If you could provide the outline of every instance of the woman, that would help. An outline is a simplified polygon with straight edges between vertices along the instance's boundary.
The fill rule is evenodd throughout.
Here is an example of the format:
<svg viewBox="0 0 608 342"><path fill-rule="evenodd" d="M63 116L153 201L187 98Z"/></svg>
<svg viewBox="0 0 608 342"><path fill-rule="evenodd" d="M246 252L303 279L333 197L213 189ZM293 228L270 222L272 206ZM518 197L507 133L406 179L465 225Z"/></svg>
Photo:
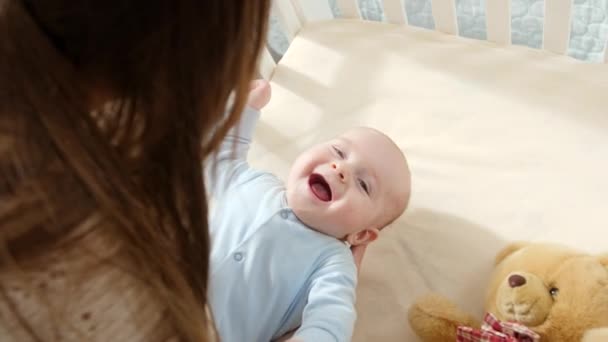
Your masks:
<svg viewBox="0 0 608 342"><path fill-rule="evenodd" d="M121 341L210 340L210 319L206 311L208 256L207 206L201 164L239 117L265 36L270 0L180 0L80 1L58 0L0 0L0 335L3 341L91 340L96 341ZM233 90L236 102L228 118L223 121L223 107Z"/></svg>

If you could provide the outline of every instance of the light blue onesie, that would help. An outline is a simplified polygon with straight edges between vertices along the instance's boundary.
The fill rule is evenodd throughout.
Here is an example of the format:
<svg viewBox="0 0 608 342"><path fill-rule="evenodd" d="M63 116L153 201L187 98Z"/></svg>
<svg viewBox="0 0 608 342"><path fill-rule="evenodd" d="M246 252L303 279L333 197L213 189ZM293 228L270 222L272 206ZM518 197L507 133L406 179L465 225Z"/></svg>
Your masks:
<svg viewBox="0 0 608 342"><path fill-rule="evenodd" d="M336 238L322 234L304 225L287 205L285 186L274 174L251 169L246 159L255 125L259 117L259 112L249 108L244 111L240 124L226 136L216 159L212 156L207 163L206 178L214 204L210 225L212 239L209 299L216 326L222 342L268 342L300 326L294 336L306 342L350 341L356 316L354 304L357 273L352 254L347 246Z"/></svg>

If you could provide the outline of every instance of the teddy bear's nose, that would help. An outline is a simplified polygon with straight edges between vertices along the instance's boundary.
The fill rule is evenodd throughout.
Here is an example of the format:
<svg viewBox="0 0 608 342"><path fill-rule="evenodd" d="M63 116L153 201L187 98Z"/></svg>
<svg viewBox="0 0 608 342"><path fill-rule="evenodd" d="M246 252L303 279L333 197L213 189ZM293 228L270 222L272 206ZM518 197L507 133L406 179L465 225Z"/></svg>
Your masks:
<svg viewBox="0 0 608 342"><path fill-rule="evenodd" d="M512 274L508 279L509 286L513 288L522 286L526 284L526 280L523 276L516 274Z"/></svg>

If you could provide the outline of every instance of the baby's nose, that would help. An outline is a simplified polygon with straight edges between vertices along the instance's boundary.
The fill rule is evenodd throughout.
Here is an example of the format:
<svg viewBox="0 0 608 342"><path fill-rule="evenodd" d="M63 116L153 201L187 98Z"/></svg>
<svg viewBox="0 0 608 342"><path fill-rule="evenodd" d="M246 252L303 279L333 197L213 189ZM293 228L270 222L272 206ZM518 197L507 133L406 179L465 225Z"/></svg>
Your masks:
<svg viewBox="0 0 608 342"><path fill-rule="evenodd" d="M510 286L510 287L514 288L522 286L526 284L526 279L522 276L518 274L513 274L508 278L508 282Z"/></svg>
<svg viewBox="0 0 608 342"><path fill-rule="evenodd" d="M336 170L341 181L344 182L345 182L346 178L344 173L341 169L341 168L339 169L338 165L336 163L332 163L331 165L332 169Z"/></svg>

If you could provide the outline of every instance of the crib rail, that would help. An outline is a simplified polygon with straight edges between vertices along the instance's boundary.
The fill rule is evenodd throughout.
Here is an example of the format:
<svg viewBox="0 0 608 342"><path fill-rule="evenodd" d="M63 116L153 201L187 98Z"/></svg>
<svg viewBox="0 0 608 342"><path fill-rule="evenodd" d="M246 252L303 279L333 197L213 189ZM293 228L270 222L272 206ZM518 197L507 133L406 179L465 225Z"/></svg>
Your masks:
<svg viewBox="0 0 608 342"><path fill-rule="evenodd" d="M506 45L510 44L511 40L511 6L510 1L500 0L486 0L486 26L487 38L488 40L499 44Z"/></svg>
<svg viewBox="0 0 608 342"><path fill-rule="evenodd" d="M395 24L407 24L407 17L404 5L402 0L383 0L383 5L385 16L388 22Z"/></svg>
<svg viewBox="0 0 608 342"><path fill-rule="evenodd" d="M276 63L266 47L262 52L258 64L258 70L259 76L267 80L271 78L272 73L276 67Z"/></svg>
<svg viewBox="0 0 608 342"><path fill-rule="evenodd" d="M284 29L289 42L294 38L301 27L308 21L323 19L328 19L333 17L327 0L273 0L273 13L278 19ZM570 36L572 5L573 0L544 0L544 10L543 49L559 54L567 53ZM486 0L486 31L488 40L503 45L511 45L511 0ZM436 30L449 34L457 35L459 31L456 13L455 0L431 0L433 16ZM402 0L382 0L385 18L387 22L403 25L408 25L406 12ZM357 0L336 0L342 18L361 19L361 14ZM259 70L264 77L269 76L268 70L272 70L273 63L272 59L268 60L269 55L266 51L262 57L262 63L265 64L266 71ZM605 49L605 62L608 63L608 42Z"/></svg>
<svg viewBox="0 0 608 342"><path fill-rule="evenodd" d="M456 35L458 34L458 28L455 3L455 0L433 0L431 4L432 11L435 22L435 26L436 30L444 33Z"/></svg>
<svg viewBox="0 0 608 342"><path fill-rule="evenodd" d="M356 19L360 19L361 17L357 1L355 0L337 0L337 4L340 10L341 15L343 18Z"/></svg>
<svg viewBox="0 0 608 342"><path fill-rule="evenodd" d="M297 10L289 0L274 0L272 4L271 13L277 17L281 23L287 37L290 42L293 39L301 27L302 23L301 16L298 15Z"/></svg>
<svg viewBox="0 0 608 342"><path fill-rule="evenodd" d="M569 36L570 36L571 18L572 0L545 0L545 14L543 36L543 47L547 50L560 54L565 54L568 48Z"/></svg>

